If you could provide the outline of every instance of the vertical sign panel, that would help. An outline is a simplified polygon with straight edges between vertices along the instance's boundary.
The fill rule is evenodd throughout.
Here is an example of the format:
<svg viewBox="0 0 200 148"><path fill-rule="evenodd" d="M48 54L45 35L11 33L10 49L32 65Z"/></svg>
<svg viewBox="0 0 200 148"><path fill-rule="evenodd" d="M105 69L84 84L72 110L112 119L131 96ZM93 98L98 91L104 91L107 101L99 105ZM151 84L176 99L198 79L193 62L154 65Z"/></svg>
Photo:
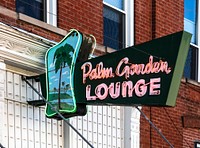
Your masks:
<svg viewBox="0 0 200 148"><path fill-rule="evenodd" d="M80 48L82 41L82 34L75 30L71 30L61 42L48 50L46 53L46 57L45 59L46 63L46 67L47 93L47 99L51 104L55 108L59 110L63 114L67 115L67 113L75 113L77 108L73 90L74 89L73 85L74 66L77 59ZM49 117L59 118L56 112L47 104L46 109L46 115Z"/></svg>

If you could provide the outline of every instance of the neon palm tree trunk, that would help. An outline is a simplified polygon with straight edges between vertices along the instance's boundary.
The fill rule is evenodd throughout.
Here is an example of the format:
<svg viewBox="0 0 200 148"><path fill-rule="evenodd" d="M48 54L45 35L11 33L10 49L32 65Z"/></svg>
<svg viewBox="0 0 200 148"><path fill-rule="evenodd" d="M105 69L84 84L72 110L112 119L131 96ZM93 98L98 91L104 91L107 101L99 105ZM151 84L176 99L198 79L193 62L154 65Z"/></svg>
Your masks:
<svg viewBox="0 0 200 148"><path fill-rule="evenodd" d="M58 108L61 109L61 101L60 98L61 100L60 94L61 96L60 90L61 92L60 88L61 90L61 80L62 72L62 68L63 68L61 64L60 71L59 81L59 85L58 98Z"/></svg>

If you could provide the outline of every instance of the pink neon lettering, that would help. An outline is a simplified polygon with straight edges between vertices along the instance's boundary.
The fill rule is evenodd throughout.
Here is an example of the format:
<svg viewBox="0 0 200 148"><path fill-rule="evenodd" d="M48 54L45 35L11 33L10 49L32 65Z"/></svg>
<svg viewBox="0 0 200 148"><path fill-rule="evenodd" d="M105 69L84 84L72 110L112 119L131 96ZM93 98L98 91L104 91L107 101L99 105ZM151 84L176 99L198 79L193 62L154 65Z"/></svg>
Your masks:
<svg viewBox="0 0 200 148"><path fill-rule="evenodd" d="M83 72L83 84L87 83L86 82L86 78L89 76L91 69L92 71L92 64L89 62L84 63L81 67L81 68ZM87 67L88 68L89 68L87 73L86 71Z"/></svg>
<svg viewBox="0 0 200 148"><path fill-rule="evenodd" d="M150 88L149 95L160 95L160 90L157 89L160 89L160 80L162 79L158 78L153 78L151 79L150 80Z"/></svg>
<svg viewBox="0 0 200 148"><path fill-rule="evenodd" d="M90 96L91 92L91 85L87 85L86 90L86 99L89 100L96 100L96 96Z"/></svg>
<svg viewBox="0 0 200 148"><path fill-rule="evenodd" d="M122 95L123 97L127 97L127 89L128 91L128 97L132 97L134 88L133 89L133 85L132 81L124 81L122 84Z"/></svg>
<svg viewBox="0 0 200 148"><path fill-rule="evenodd" d="M108 88L106 84L102 83L103 84L98 85L95 90L95 93L97 97L101 100L103 100L107 97L108 93ZM103 93L102 94L102 92L103 92Z"/></svg>
<svg viewBox="0 0 200 148"><path fill-rule="evenodd" d="M114 99L119 97L120 93L120 82L116 82L115 87L114 89L114 83L111 83L109 86L109 90L110 96Z"/></svg>
<svg viewBox="0 0 200 148"><path fill-rule="evenodd" d="M153 62L153 56L151 56L149 57L149 61L146 65L144 64L135 64L129 63L129 58L126 57L121 60L118 64L116 68L115 74L120 77L123 76L127 79L131 76L129 75L134 75L134 74L138 75L143 74L141 75L153 73L166 72L164 73L169 74L171 71L171 67L168 67L168 62L164 62L161 60L158 62Z"/></svg>
<svg viewBox="0 0 200 148"><path fill-rule="evenodd" d="M104 79L113 78L114 76L114 72L113 74L111 66L110 68L105 68L103 67L103 63L101 62L95 66L97 67L93 69L92 70L92 66L91 62L88 62L84 63L81 67L81 68L83 72L83 84L87 83L86 82L86 78L89 78L90 80L97 79Z"/></svg>
<svg viewBox="0 0 200 148"><path fill-rule="evenodd" d="M95 88L94 95L91 95L91 85L87 85L86 90L86 99L90 101L91 100L95 100L98 98L99 100L103 100L107 98L109 94L112 99L116 99L120 97L120 93L123 98L130 97L128 98L132 98L134 93L136 97L142 97L147 94L147 90L149 91L148 95L160 95L160 84L161 78L152 78L147 84L144 79L141 79L136 82L134 86L132 81L127 81L119 82L113 83L115 82L109 83L111 84L107 86L107 84L103 83L100 84ZM150 87L149 88L149 89L146 88Z"/></svg>
<svg viewBox="0 0 200 148"><path fill-rule="evenodd" d="M135 94L139 97L141 97L145 95L147 91L147 86L145 84L145 80L143 79L141 79L138 81L137 82L134 88L135 88Z"/></svg>

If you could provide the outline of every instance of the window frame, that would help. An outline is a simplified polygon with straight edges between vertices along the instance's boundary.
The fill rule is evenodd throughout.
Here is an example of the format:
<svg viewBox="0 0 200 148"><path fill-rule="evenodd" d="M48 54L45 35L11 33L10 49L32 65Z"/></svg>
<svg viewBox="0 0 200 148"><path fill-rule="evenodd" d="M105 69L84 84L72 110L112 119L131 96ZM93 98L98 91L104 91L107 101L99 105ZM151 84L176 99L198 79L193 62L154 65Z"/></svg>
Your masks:
<svg viewBox="0 0 200 148"><path fill-rule="evenodd" d="M194 58L192 62L197 64L193 67L191 68L193 69L191 79L195 79L193 80L200 82L200 58L199 60L200 54L200 49L199 51L200 47L200 2L196 0L196 13L195 28L195 32L194 37L195 35L194 42L193 44L191 41L190 46L190 48L196 49L195 53L195 57L192 58ZM189 19L185 18L185 16L184 15L184 21ZM184 25L185 27L185 22Z"/></svg>
<svg viewBox="0 0 200 148"><path fill-rule="evenodd" d="M189 71L191 71L189 79L195 80L198 81L198 68L199 70L198 65L199 65L198 62L198 56L199 46L195 45L194 43L190 43L189 51L188 50L188 55L189 57L189 53L190 51L191 53L191 58L192 56L191 63L192 65L190 66L191 70ZM188 77L186 76L185 76L186 78Z"/></svg>
<svg viewBox="0 0 200 148"><path fill-rule="evenodd" d="M194 148L200 148L200 141L194 141Z"/></svg>
<svg viewBox="0 0 200 148"><path fill-rule="evenodd" d="M57 0L52 0L51 2L53 3L50 3L50 0L45 0L46 4L45 3L46 9L46 21L47 23L56 27L57 27ZM52 19L51 15L49 8L52 6L49 5L52 5L53 11L52 9L53 13L53 15L52 13L53 17ZM51 24L50 19L54 20L53 21ZM54 17L55 15L55 19Z"/></svg>
<svg viewBox="0 0 200 148"><path fill-rule="evenodd" d="M37 20L44 22L53 26L57 27L57 0L51 0L53 1L47 0L43 0L43 7L44 11L43 9L43 14L42 14L44 18L43 20L38 19L34 17L28 15L22 12L18 12L17 9L17 4L16 7L16 11L17 13L21 13ZM49 8L52 6L53 10L52 9L53 13L51 17L51 14ZM51 19L53 20L51 24L50 20ZM15 2L16 4L18 0L16 0ZM53 15L54 17L53 19L52 17Z"/></svg>
<svg viewBox="0 0 200 148"><path fill-rule="evenodd" d="M123 27L124 32L122 37L123 43L124 44L126 44L122 47L124 48L125 47L133 46L134 44L134 0L124 0L123 6L123 10L120 9L108 3L103 1L103 7L106 6L123 14L124 16L124 20L122 20L124 24L123 25L124 29Z"/></svg>

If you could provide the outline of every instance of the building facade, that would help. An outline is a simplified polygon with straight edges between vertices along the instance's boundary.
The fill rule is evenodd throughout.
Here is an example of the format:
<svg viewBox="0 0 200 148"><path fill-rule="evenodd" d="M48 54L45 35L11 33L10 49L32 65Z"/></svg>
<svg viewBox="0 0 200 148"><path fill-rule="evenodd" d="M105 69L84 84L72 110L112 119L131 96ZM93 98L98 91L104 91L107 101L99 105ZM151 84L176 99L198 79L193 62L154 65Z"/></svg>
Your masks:
<svg viewBox="0 0 200 148"><path fill-rule="evenodd" d="M74 28L85 34L93 34L98 42L93 56L98 56L111 53L123 48L138 44L185 29L193 34L191 45L186 63L184 72L175 107L149 107L141 106L142 110L147 116L158 128L174 147L194 147L200 139L200 118L199 114L200 100L200 70L199 32L199 3L195 0L190 1L186 0L171 1L149 0L120 0L116 1L112 0L81 0L83 1L69 0L0 0L0 90L0 118L2 119L0 123L0 143L4 148L39 147L43 148L56 147L70 148L89 147L81 137L63 121L51 119L45 117L45 106L32 106L27 102L41 99L38 94L21 79L22 76L33 76L41 74L45 72L44 56L47 50L58 42L67 34L68 30ZM88 114L82 117L75 117L68 119L69 123L75 127L94 147L123 148L131 147L135 148L144 147L170 147L166 142L140 114L135 107L103 106L88 106ZM41 93L41 86L34 78L28 81Z"/></svg>
<svg viewBox="0 0 200 148"><path fill-rule="evenodd" d="M185 68L175 107L171 108L161 107L143 107L143 110L151 121L156 125L161 132L165 135L167 140L175 147L193 147L196 143L196 148L199 140L200 135L199 130L199 103L200 99L199 70L199 54L198 41L199 31L198 26L199 6L199 2L195 0L191 1L184 0L178 1L167 1L167 2L155 0L156 1L141 1L135 4L135 42L136 44L174 32L185 30L189 32L193 35L190 48L186 62ZM169 144L165 141L161 137L147 122L144 118L141 117L140 124L140 147L169 147Z"/></svg>

